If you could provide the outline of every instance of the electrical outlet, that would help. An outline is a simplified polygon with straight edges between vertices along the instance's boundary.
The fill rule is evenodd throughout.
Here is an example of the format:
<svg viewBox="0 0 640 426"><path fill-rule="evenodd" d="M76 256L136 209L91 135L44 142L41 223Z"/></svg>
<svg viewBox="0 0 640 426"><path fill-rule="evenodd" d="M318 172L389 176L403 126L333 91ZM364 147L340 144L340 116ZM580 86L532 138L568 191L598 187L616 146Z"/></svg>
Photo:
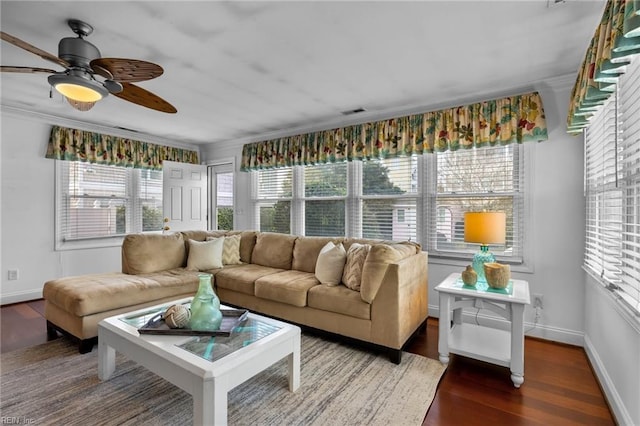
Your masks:
<svg viewBox="0 0 640 426"><path fill-rule="evenodd" d="M533 294L533 304L534 308L538 308L543 309L543 295L541 294Z"/></svg>
<svg viewBox="0 0 640 426"><path fill-rule="evenodd" d="M8 280L18 280L18 270L8 270Z"/></svg>

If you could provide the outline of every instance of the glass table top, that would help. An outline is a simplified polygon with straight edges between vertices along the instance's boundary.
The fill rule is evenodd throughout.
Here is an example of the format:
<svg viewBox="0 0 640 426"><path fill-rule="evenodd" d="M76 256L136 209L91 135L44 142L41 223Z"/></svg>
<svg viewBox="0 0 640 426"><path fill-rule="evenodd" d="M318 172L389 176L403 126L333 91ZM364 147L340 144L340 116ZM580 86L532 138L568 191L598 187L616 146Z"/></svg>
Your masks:
<svg viewBox="0 0 640 426"><path fill-rule="evenodd" d="M187 342L175 345L181 348L209 361L215 361L278 331L282 327L254 318L248 318L234 328L229 336L195 336L189 339ZM163 311L175 303L169 303L169 304L150 309L131 316L122 316L120 320L136 328L141 328L150 320ZM188 306L189 302L184 304Z"/></svg>

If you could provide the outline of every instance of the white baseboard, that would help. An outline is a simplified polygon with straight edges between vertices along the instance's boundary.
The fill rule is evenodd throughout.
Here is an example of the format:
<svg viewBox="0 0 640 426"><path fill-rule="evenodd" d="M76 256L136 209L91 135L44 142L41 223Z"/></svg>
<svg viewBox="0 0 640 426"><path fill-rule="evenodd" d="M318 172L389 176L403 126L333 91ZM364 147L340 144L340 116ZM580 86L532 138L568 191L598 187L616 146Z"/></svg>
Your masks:
<svg viewBox="0 0 640 426"><path fill-rule="evenodd" d="M15 303L23 302L33 300L42 299L42 290L30 290L26 291L20 292L15 292L7 294L0 295L0 305L10 304Z"/></svg>
<svg viewBox="0 0 640 426"><path fill-rule="evenodd" d="M552 341L559 342L582 347L584 346L584 333L573 330L565 329L527 322L524 323L525 335ZM506 330L510 330L510 322L502 318L491 315L487 315L481 312L477 316L466 310L463 314L463 322L476 323L476 318L479 324L498 329ZM439 317L439 306L435 305L429 305L429 316L435 317Z"/></svg>
<svg viewBox="0 0 640 426"><path fill-rule="evenodd" d="M617 424L622 425L634 425L633 421L622 400L611 378L608 374L605 366L598 354L587 334L584 338L585 344L584 346L586 353L598 379L613 413Z"/></svg>

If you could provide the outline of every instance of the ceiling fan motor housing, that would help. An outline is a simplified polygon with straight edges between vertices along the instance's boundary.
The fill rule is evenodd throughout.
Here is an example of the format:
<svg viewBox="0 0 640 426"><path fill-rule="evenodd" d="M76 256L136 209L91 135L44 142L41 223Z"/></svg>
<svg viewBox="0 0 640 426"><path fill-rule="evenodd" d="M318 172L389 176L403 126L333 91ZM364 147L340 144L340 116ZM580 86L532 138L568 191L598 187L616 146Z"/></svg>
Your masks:
<svg viewBox="0 0 640 426"><path fill-rule="evenodd" d="M66 37L60 40L58 48L59 58L66 60L73 67L78 67L90 70L90 62L101 57L98 48L91 43L81 38Z"/></svg>

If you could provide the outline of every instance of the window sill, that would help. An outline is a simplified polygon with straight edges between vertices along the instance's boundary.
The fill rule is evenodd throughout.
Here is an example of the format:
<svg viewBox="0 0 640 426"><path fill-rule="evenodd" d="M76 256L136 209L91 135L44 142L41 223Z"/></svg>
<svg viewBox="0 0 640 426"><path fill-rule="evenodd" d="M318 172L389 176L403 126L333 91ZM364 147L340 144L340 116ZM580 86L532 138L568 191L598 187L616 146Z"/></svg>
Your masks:
<svg viewBox="0 0 640 426"><path fill-rule="evenodd" d="M117 247L121 247L124 237L114 237L110 238L92 239L69 241L56 241L55 251L60 251L81 250L102 248Z"/></svg>
<svg viewBox="0 0 640 426"><path fill-rule="evenodd" d="M428 259L429 264L445 265L450 266L454 266L459 268L463 268L471 264L473 256L474 255L470 254L468 259L446 257L437 255L433 255L429 254ZM519 273L533 274L534 268L530 264L525 261L524 263L514 264L510 264L511 271ZM498 258L498 262L507 264L509 263Z"/></svg>

